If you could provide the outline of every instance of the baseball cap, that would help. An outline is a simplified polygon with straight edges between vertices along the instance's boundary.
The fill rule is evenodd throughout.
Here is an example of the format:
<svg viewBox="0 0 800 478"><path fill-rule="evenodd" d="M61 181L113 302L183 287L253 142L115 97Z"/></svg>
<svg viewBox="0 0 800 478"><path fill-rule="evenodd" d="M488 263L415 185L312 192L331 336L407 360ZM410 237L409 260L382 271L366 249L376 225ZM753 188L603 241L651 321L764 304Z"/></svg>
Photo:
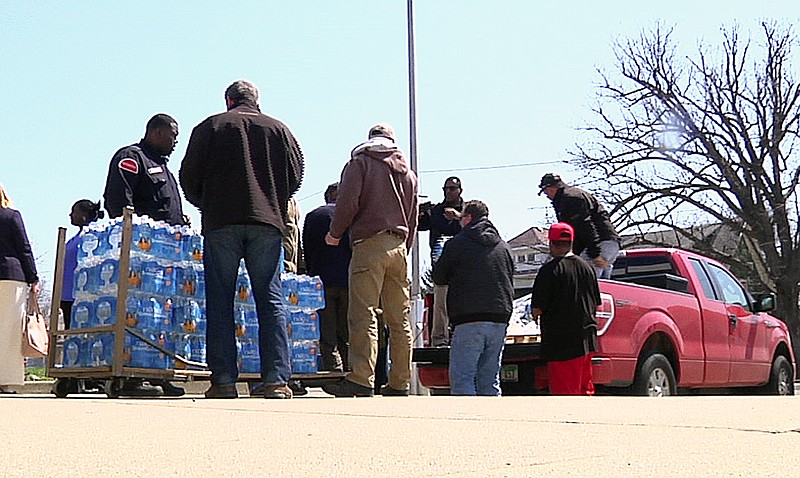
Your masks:
<svg viewBox="0 0 800 478"><path fill-rule="evenodd" d="M385 123L378 123L370 128L368 135L368 139L378 136L388 138L395 142L395 137L393 129L391 126Z"/></svg>
<svg viewBox="0 0 800 478"><path fill-rule="evenodd" d="M539 185L540 193L545 187L556 185L562 182L560 175L553 173L547 173L542 177Z"/></svg>
<svg viewBox="0 0 800 478"><path fill-rule="evenodd" d="M566 241L573 242L574 232L573 227L566 223L560 222L551 225L548 232L548 239L554 241Z"/></svg>

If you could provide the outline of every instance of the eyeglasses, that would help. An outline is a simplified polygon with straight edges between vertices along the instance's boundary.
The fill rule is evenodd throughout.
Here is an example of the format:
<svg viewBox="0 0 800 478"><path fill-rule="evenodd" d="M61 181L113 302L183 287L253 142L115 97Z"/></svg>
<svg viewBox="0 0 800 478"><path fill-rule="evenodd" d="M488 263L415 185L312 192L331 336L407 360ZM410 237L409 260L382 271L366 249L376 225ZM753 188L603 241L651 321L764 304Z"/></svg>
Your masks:
<svg viewBox="0 0 800 478"><path fill-rule="evenodd" d="M446 186L442 188L443 191L452 190L460 190L460 187L458 186Z"/></svg>

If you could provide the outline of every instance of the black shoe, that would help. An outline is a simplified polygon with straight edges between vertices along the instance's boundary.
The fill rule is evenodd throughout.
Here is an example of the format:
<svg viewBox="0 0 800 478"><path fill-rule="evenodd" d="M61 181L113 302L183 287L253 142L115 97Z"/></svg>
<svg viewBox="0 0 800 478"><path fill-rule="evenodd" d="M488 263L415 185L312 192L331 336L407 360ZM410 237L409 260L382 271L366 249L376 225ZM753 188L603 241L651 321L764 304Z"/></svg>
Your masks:
<svg viewBox="0 0 800 478"><path fill-rule="evenodd" d="M156 387L150 384L146 384L142 381L137 379L128 379L122 388L119 392L119 396L128 396L149 397L162 396L163 392L160 387Z"/></svg>
<svg viewBox="0 0 800 478"><path fill-rule="evenodd" d="M383 396L396 396L409 397L409 390L402 390L396 389L386 385L381 388L380 393Z"/></svg>
<svg viewBox="0 0 800 478"><path fill-rule="evenodd" d="M263 383L250 382L248 385L249 387L249 395L252 397L260 396L263 397L264 393L265 387Z"/></svg>
<svg viewBox="0 0 800 478"><path fill-rule="evenodd" d="M212 384L210 388L205 392L205 398L214 399L233 399L238 398L238 392L235 384L227 385L222 385Z"/></svg>
<svg viewBox="0 0 800 478"><path fill-rule="evenodd" d="M171 397L179 397L185 395L185 390L182 388L174 385L166 380L153 383L151 380L151 384L160 386L162 388L164 396Z"/></svg>
<svg viewBox="0 0 800 478"><path fill-rule="evenodd" d="M292 380L288 382L288 386L291 390L294 396L303 396L308 394L307 390L302 384L299 380Z"/></svg>
<svg viewBox="0 0 800 478"><path fill-rule="evenodd" d="M322 386L323 391L336 397L372 397L374 394L373 388L369 387L363 386L350 381L346 379L344 379L338 382L325 385Z"/></svg>

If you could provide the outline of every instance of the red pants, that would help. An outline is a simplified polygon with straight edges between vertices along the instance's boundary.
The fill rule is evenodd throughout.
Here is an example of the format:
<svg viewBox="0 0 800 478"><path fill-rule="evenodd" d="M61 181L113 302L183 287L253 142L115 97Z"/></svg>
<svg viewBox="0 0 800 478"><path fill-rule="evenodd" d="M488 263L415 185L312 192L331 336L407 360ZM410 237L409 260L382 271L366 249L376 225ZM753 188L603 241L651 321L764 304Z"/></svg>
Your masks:
<svg viewBox="0 0 800 478"><path fill-rule="evenodd" d="M552 361L547 364L549 383L549 390L551 395L585 395L589 396L594 395L595 390L592 381L592 371L591 358L593 354L589 354L573 359L562 361Z"/></svg>

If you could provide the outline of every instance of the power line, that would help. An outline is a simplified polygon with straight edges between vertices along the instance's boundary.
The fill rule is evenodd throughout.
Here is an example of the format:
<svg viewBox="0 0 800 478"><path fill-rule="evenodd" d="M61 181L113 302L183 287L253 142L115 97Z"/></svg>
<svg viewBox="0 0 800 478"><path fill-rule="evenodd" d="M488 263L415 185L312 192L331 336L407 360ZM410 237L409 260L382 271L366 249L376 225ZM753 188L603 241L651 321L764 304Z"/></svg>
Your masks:
<svg viewBox="0 0 800 478"><path fill-rule="evenodd" d="M567 163L563 160L557 160L551 161L525 163L493 166L483 166L467 168L438 169L436 170L421 170L420 173L432 173L447 172L470 171L480 170L503 169L543 165Z"/></svg>

